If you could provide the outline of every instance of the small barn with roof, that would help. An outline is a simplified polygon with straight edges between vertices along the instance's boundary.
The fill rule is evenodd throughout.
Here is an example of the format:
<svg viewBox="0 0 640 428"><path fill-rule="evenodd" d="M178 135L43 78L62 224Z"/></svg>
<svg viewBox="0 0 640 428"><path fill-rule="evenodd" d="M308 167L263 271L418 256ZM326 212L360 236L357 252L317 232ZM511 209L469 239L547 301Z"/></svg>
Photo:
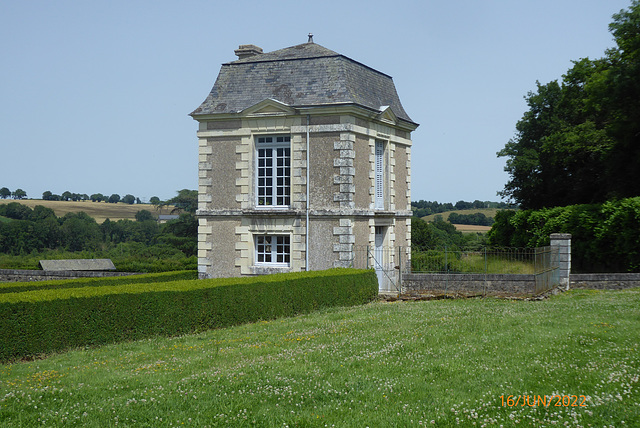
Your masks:
<svg viewBox="0 0 640 428"><path fill-rule="evenodd" d="M204 102L190 114L199 124L199 205L197 213L199 224L198 263L201 277L222 277L321 269L353 266L360 250L370 266L395 266L403 256L383 249L403 247L404 256L410 255L410 187L411 133L418 126L404 110L391 77L352 59L314 43L311 38L308 43L266 53L255 45L242 45L236 50L237 60L223 64L213 87Z"/></svg>

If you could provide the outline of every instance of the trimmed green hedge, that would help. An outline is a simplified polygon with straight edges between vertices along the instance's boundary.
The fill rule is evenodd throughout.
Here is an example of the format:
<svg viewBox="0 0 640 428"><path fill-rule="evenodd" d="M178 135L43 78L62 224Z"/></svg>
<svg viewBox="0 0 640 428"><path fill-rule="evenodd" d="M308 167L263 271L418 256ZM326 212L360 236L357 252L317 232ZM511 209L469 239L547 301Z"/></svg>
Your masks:
<svg viewBox="0 0 640 428"><path fill-rule="evenodd" d="M375 272L371 270L334 269L328 270L244 278L233 278L206 280L187 280L154 284L133 284L109 286L38 290L0 295L0 362L79 347L140 339L159 335L172 336L310 312L325 307L358 305L369 302L377 296L378 288Z"/></svg>
<svg viewBox="0 0 640 428"><path fill-rule="evenodd" d="M0 294L5 293L16 293L34 290L76 288L91 286L108 286L155 283L197 279L198 275L197 271L175 271L159 273L113 277L93 278L86 278L70 280L70 279L27 282L20 282L0 283Z"/></svg>

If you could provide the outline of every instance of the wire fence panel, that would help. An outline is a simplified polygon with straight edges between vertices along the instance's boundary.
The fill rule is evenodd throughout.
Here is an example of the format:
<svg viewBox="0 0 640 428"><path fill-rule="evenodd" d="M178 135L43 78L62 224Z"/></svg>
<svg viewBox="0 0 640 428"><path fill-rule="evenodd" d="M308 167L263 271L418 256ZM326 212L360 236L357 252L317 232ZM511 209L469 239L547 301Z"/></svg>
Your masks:
<svg viewBox="0 0 640 428"><path fill-rule="evenodd" d="M539 294L549 290L559 283L559 248L550 246L538 248L485 248L478 250L438 249L412 248L410 262L406 273L428 275L428 279L424 279L421 286L438 294L451 295L486 295L489 289L491 294L508 295Z"/></svg>
<svg viewBox="0 0 640 428"><path fill-rule="evenodd" d="M372 246L353 246L353 254L352 267L360 269L374 269L378 277L379 287L379 292L400 292L401 272L401 267L404 260L410 260L408 249L404 247Z"/></svg>
<svg viewBox="0 0 640 428"><path fill-rule="evenodd" d="M560 282L559 277L560 272L559 267L559 248L548 246L544 247L536 248L536 258L535 289L536 295L551 289Z"/></svg>
<svg viewBox="0 0 640 428"><path fill-rule="evenodd" d="M469 251L444 248L440 249L430 249L412 248L411 255L411 273L481 273L504 274L536 274L536 248L487 248Z"/></svg>
<svg viewBox="0 0 640 428"><path fill-rule="evenodd" d="M486 295L488 288L499 294L538 294L551 289L559 283L559 264L558 247L524 248L485 248L478 250L439 249L378 246L352 246L350 266L361 269L374 269L378 277L379 289L381 293L401 293L403 289L403 275L414 274L425 274L430 277L421 287L446 295ZM535 291L531 288L535 279ZM495 275L504 275L498 279Z"/></svg>

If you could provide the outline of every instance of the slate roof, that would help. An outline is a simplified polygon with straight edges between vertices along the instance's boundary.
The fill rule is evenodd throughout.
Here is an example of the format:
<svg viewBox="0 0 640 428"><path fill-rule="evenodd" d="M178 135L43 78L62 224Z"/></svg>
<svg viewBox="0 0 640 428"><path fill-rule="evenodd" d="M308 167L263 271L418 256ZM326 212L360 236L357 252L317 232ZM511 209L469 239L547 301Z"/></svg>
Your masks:
<svg viewBox="0 0 640 428"><path fill-rule="evenodd" d="M43 270L48 271L99 271L116 270L116 268L110 259L70 259L68 260L40 260L39 262Z"/></svg>
<svg viewBox="0 0 640 428"><path fill-rule="evenodd" d="M385 106L389 106L398 118L414 123L403 108L391 77L340 54L312 42L252 56L223 64L217 79L209 95L199 107L191 113L192 117L229 113L238 113L266 99L274 99L292 107L302 107L341 104L355 104L379 111Z"/></svg>

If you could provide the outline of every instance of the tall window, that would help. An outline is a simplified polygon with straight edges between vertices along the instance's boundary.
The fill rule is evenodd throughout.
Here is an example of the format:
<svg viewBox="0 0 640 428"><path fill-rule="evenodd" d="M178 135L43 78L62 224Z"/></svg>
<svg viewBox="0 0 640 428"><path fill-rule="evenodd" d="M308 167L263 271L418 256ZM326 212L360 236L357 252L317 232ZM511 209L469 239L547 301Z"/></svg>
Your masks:
<svg viewBox="0 0 640 428"><path fill-rule="evenodd" d="M290 136L264 136L257 139L257 186L256 190L258 206L290 206Z"/></svg>
<svg viewBox="0 0 640 428"><path fill-rule="evenodd" d="M384 209L384 141L376 140L375 145L375 209Z"/></svg>
<svg viewBox="0 0 640 428"><path fill-rule="evenodd" d="M274 264L289 265L290 261L290 237L287 235L259 235L255 237L256 253L256 264Z"/></svg>

